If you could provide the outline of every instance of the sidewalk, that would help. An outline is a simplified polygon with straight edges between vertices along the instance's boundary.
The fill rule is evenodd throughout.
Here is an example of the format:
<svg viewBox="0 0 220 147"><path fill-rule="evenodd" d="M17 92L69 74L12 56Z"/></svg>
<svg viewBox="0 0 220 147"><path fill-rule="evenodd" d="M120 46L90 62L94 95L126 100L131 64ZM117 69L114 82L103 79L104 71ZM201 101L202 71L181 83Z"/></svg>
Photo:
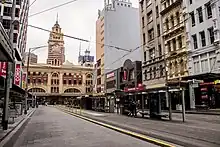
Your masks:
<svg viewBox="0 0 220 147"><path fill-rule="evenodd" d="M152 137L184 146L191 147L216 147L220 146L220 129L219 131L220 125L220 116L213 115L204 115L206 116L201 115L187 114L185 123L181 122L181 114L173 114L173 121L169 121L163 120L161 121L157 120L153 120L145 118L137 118L129 117L121 115L106 113L94 112L94 113L99 114L98 116L93 114L94 111L81 110L81 114L79 110L77 112L71 109L67 108L63 106L55 106L58 108L65 109L78 114L82 115L91 119L125 129Z"/></svg>
<svg viewBox="0 0 220 147"><path fill-rule="evenodd" d="M31 108L28 110L28 114L26 115L24 115L24 114L14 119L14 123L12 122L12 118L9 118L8 130L3 130L2 126L0 126L0 142L4 140L18 125L27 117L34 111L35 111L35 108Z"/></svg>
<svg viewBox="0 0 220 147"><path fill-rule="evenodd" d="M199 111L195 110L188 110L187 109L186 114L198 114L213 115L220 115L220 109L210 109L208 110L197 110ZM173 109L173 113L182 113L182 111L174 110ZM169 112L165 110L165 111L162 112Z"/></svg>

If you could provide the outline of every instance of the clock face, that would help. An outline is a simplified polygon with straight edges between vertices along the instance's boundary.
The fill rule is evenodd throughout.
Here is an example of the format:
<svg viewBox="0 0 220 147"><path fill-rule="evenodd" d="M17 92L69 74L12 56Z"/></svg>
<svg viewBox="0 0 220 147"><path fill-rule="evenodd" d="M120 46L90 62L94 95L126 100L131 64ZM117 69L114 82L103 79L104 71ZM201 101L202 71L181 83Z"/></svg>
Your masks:
<svg viewBox="0 0 220 147"><path fill-rule="evenodd" d="M56 44L52 46L52 52L61 53L61 47L57 44Z"/></svg>

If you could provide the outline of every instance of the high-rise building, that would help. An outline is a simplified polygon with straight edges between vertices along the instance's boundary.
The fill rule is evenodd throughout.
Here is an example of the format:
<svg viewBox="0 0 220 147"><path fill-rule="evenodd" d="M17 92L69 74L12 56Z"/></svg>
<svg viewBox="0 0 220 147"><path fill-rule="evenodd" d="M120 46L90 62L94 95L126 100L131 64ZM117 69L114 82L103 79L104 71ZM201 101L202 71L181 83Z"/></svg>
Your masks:
<svg viewBox="0 0 220 147"><path fill-rule="evenodd" d="M88 49L85 50L84 55L81 55L81 42L80 44L79 51L78 62L81 66L92 67L93 67L94 63L94 56L91 56L90 53L89 46Z"/></svg>
<svg viewBox="0 0 220 147"><path fill-rule="evenodd" d="M37 64L38 58L38 56L36 54L32 53L31 54L30 52L29 63L32 64ZM27 52L25 52L23 56L25 64L26 63L27 64L28 59L28 55L29 53Z"/></svg>
<svg viewBox="0 0 220 147"><path fill-rule="evenodd" d="M118 68L121 67L126 59L137 60L141 59L141 53L139 48L134 51L130 53L130 50L134 49L141 45L140 38L139 12L138 8L134 8L129 0L116 0L108 1L110 0L105 0L105 5L103 10L99 12L98 20L96 22L96 57L97 79L97 93L105 92L105 74Z"/></svg>
<svg viewBox="0 0 220 147"><path fill-rule="evenodd" d="M190 108L195 110L195 105L209 104L209 107L213 108L213 107L220 107L220 101L217 95L215 94L217 90L215 87L214 81L219 79L220 69L220 54L219 56L220 50L220 1L204 0L199 0L199 2L193 0L185 1L185 10L188 15L189 13L189 18L186 24L187 43L189 51L188 61L189 67L189 80ZM210 83L208 84L202 84L204 83Z"/></svg>
<svg viewBox="0 0 220 147"><path fill-rule="evenodd" d="M63 36L62 30L58 22L58 16L55 24L52 28L52 30L49 37L48 44L48 53L47 64L54 65L54 66L58 66L62 65L65 61L65 56L64 52L65 52Z"/></svg>
<svg viewBox="0 0 220 147"><path fill-rule="evenodd" d="M162 30L163 24L161 19L160 10L161 12L160 5L160 0L140 0L139 3L141 26L141 32L143 48L142 53L142 74L143 72L142 80L144 85L146 85L146 89L154 91L158 91L165 88L165 69L164 50L162 38L163 34L162 35Z"/></svg>
<svg viewBox="0 0 220 147"><path fill-rule="evenodd" d="M13 44L14 42L13 46L15 50L15 57L19 60L23 59L22 58L22 56L26 49L27 35L28 16L29 8L29 0L16 0L15 18L14 25ZM0 21L5 29L8 34L10 30L11 13L12 7L12 1L10 0L5 0L5 2L0 1Z"/></svg>

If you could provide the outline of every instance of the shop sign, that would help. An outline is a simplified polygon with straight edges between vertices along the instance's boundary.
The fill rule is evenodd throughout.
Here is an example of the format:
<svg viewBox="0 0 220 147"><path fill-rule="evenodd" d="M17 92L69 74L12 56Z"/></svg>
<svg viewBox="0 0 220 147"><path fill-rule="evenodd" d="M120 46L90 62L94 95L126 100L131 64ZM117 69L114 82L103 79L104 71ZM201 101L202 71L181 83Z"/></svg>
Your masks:
<svg viewBox="0 0 220 147"><path fill-rule="evenodd" d="M142 91L146 88L141 84L138 84L138 87L129 88L125 88L124 91L125 92L133 92L138 91Z"/></svg>
<svg viewBox="0 0 220 147"><path fill-rule="evenodd" d="M200 83L200 86L211 85L215 84L213 83L215 82L209 82L207 83Z"/></svg>
<svg viewBox="0 0 220 147"><path fill-rule="evenodd" d="M127 79L127 72L128 71L124 70L123 79L125 82Z"/></svg>
<svg viewBox="0 0 220 147"><path fill-rule="evenodd" d="M6 78L7 64L7 62L0 62L0 76L1 76L5 78Z"/></svg>
<svg viewBox="0 0 220 147"><path fill-rule="evenodd" d="M25 89L26 87L27 77L27 73L25 71L22 75L22 89Z"/></svg>
<svg viewBox="0 0 220 147"><path fill-rule="evenodd" d="M215 79L214 84L220 84L220 80L216 80Z"/></svg>
<svg viewBox="0 0 220 147"><path fill-rule="evenodd" d="M109 79L107 78L111 78L115 76L115 73L113 72L108 74L107 74L106 78Z"/></svg>
<svg viewBox="0 0 220 147"><path fill-rule="evenodd" d="M15 71L14 80L14 84L20 87L21 86L21 82L22 78L21 80L22 74L22 70L21 66L22 68L21 62L17 62L15 65Z"/></svg>

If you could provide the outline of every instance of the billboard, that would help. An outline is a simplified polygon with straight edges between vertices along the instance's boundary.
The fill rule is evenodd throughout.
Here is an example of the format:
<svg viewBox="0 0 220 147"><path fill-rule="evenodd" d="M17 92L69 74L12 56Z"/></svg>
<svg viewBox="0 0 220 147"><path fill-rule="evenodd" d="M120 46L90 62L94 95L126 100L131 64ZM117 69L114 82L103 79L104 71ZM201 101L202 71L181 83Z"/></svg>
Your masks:
<svg viewBox="0 0 220 147"><path fill-rule="evenodd" d="M26 87L27 77L27 73L25 72L23 72L22 77L22 89L25 89Z"/></svg>
<svg viewBox="0 0 220 147"><path fill-rule="evenodd" d="M20 62L16 62L15 65L15 69L14 80L14 84L20 87L21 87L22 81L22 63Z"/></svg>
<svg viewBox="0 0 220 147"><path fill-rule="evenodd" d="M0 62L0 76L4 77L5 78L6 78L7 66L7 62Z"/></svg>

